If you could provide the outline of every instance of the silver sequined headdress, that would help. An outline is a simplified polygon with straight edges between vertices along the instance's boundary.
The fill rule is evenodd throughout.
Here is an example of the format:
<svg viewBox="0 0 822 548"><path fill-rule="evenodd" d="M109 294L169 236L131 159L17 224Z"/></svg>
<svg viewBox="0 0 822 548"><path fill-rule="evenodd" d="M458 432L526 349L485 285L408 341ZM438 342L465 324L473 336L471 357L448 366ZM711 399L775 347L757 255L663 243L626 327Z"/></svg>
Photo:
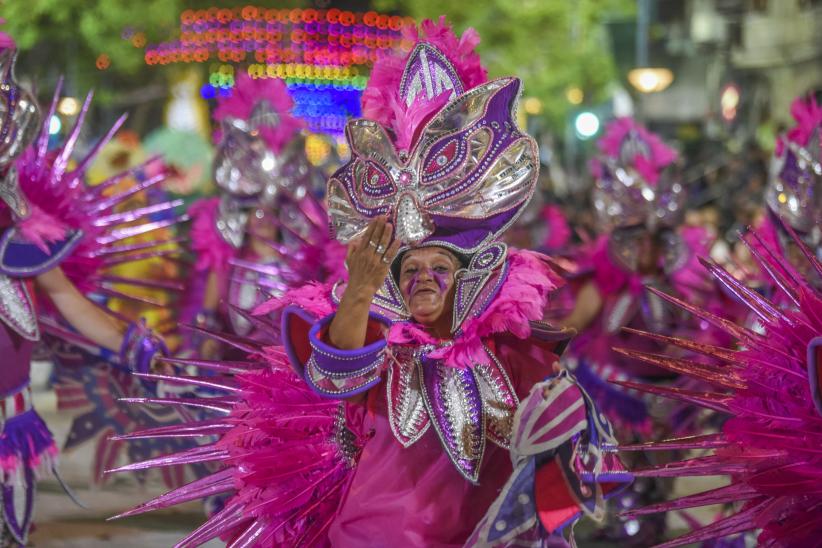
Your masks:
<svg viewBox="0 0 822 548"><path fill-rule="evenodd" d="M770 176L765 197L769 210L780 217L794 229L802 233L808 233L816 229L822 222L822 143L820 143L820 133L822 129L822 108L813 97L806 99L799 98L793 102L791 110L797 125L779 138L771 165Z"/></svg>
<svg viewBox="0 0 822 548"><path fill-rule="evenodd" d="M511 225L531 197L537 180L539 162L536 142L517 127L515 112L522 85L517 78L502 78L488 82L474 47L479 40L471 29L458 40L442 20L438 23L427 21L421 24L422 35L403 61L392 59L377 63L362 101L365 118L350 121L345 130L352 158L329 179L327 194L331 230L343 244L363 233L371 219L387 214L394 224L395 236L405 245L436 244L470 255L494 240Z"/></svg>
<svg viewBox="0 0 822 548"><path fill-rule="evenodd" d="M598 143L601 155L593 164L594 183L593 202L601 228L607 231L623 227L644 226L652 230L676 226L681 220L684 210L685 193L682 185L671 176L669 167L677 158L676 152L664 144L658 137L629 117L616 119L609 124L604 135Z"/></svg>
<svg viewBox="0 0 822 548"><path fill-rule="evenodd" d="M236 247L242 244L250 211L255 208L259 213L271 210L283 197L296 203L312 192L316 175L305 155L304 141L299 132L304 124L291 113L293 103L282 80L266 79L253 79L246 74L240 74L229 98L220 101L213 116L220 125L216 136L218 140L213 169L215 182L222 192L219 217L216 221L219 232L227 242Z"/></svg>

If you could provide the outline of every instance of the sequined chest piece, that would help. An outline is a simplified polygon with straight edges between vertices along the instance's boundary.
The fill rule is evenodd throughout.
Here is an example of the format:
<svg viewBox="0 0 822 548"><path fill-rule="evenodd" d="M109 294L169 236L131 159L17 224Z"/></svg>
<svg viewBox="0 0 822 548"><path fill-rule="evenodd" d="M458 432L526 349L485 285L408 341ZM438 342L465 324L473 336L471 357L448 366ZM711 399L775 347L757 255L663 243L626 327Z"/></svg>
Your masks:
<svg viewBox="0 0 822 548"><path fill-rule="evenodd" d="M457 368L446 365L444 361L430 356L438 348L430 345L414 349L396 348L388 369L387 394L389 420L394 437L405 447L411 446L433 427L445 451L460 473L471 482L477 482L486 444L489 440L502 448L508 448L514 414L519 402L510 380L503 366L488 348L484 347L483 357L470 368Z"/></svg>

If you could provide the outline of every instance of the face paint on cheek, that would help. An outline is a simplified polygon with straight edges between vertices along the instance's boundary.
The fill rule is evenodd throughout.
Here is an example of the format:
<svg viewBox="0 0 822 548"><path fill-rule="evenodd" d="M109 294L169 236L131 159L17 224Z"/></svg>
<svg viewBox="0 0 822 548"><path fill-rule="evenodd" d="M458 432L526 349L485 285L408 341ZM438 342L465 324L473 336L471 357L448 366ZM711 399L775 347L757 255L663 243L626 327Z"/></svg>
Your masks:
<svg viewBox="0 0 822 548"><path fill-rule="evenodd" d="M415 289L419 282L420 277L424 272L435 281L441 292L444 292L448 285L450 274L448 273L441 273L428 269L417 271L409 281L407 287L407 292L409 296L413 295Z"/></svg>
<svg viewBox="0 0 822 548"><path fill-rule="evenodd" d="M439 287L441 292L445 292L446 288L448 287L448 283L450 275L450 273L435 272L431 272L435 281Z"/></svg>

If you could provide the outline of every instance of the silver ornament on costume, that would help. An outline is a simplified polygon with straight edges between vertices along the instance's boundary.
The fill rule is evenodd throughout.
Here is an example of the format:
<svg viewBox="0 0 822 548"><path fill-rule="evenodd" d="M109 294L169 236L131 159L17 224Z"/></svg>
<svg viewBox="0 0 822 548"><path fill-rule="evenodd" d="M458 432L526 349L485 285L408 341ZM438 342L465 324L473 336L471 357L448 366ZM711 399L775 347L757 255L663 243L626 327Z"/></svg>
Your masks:
<svg viewBox="0 0 822 548"><path fill-rule="evenodd" d="M268 101L261 101L255 105L251 116L247 120L233 117L226 117L222 123L222 138L217 147L213 168L215 181L219 188L242 202L267 205L273 204L281 191L286 190L291 198L299 199L304 196L311 177L309 166L305 157L303 139L295 138L279 153L272 150L259 131L267 127L276 127L280 122L280 117Z"/></svg>
<svg viewBox="0 0 822 548"><path fill-rule="evenodd" d="M41 116L39 107L32 93L28 90L19 86L15 78L14 70L16 58L16 50L12 49L0 50L0 171L8 166L32 143L38 130Z"/></svg>
<svg viewBox="0 0 822 548"><path fill-rule="evenodd" d="M771 163L770 175L765 195L766 202L771 211L778 215L794 229L804 233L809 233L822 223L822 160L820 160L820 128L818 126L805 147L786 139L785 147L781 155L775 155Z"/></svg>

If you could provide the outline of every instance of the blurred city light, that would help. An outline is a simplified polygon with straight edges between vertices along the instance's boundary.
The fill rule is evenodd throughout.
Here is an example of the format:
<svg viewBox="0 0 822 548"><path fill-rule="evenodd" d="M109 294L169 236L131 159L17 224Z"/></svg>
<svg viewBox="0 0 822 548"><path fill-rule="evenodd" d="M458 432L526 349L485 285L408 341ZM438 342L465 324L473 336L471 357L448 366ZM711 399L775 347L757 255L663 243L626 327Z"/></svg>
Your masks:
<svg viewBox="0 0 822 548"><path fill-rule="evenodd" d="M65 97L60 100L58 105L57 110L60 114L67 116L75 116L79 111L80 103L76 98L72 97Z"/></svg>
<svg viewBox="0 0 822 548"><path fill-rule="evenodd" d="M539 115L542 111L542 102L538 98L534 97L529 97L524 100L523 105L525 112L530 115Z"/></svg>
<svg viewBox="0 0 822 548"><path fill-rule="evenodd" d="M58 115L53 115L49 121L49 134L54 135L58 134L62 128L62 123Z"/></svg>
<svg viewBox="0 0 822 548"><path fill-rule="evenodd" d="M740 99L740 90L736 84L730 83L724 87L720 97L721 113L724 120L731 121L737 116L737 109Z"/></svg>
<svg viewBox="0 0 822 548"><path fill-rule="evenodd" d="M577 135L582 139L588 139L594 136L599 131L600 125L599 118L591 112L584 111L577 115L574 124Z"/></svg>
<svg viewBox="0 0 822 548"><path fill-rule="evenodd" d="M651 93L663 91L669 87L673 81L674 77L672 71L666 68L660 68L644 67L631 70L628 75L628 79L633 87L642 93Z"/></svg>
<svg viewBox="0 0 822 548"><path fill-rule="evenodd" d="M571 87L566 90L566 97L569 102L574 105L578 105L582 103L584 99L584 93L582 89L578 87Z"/></svg>

